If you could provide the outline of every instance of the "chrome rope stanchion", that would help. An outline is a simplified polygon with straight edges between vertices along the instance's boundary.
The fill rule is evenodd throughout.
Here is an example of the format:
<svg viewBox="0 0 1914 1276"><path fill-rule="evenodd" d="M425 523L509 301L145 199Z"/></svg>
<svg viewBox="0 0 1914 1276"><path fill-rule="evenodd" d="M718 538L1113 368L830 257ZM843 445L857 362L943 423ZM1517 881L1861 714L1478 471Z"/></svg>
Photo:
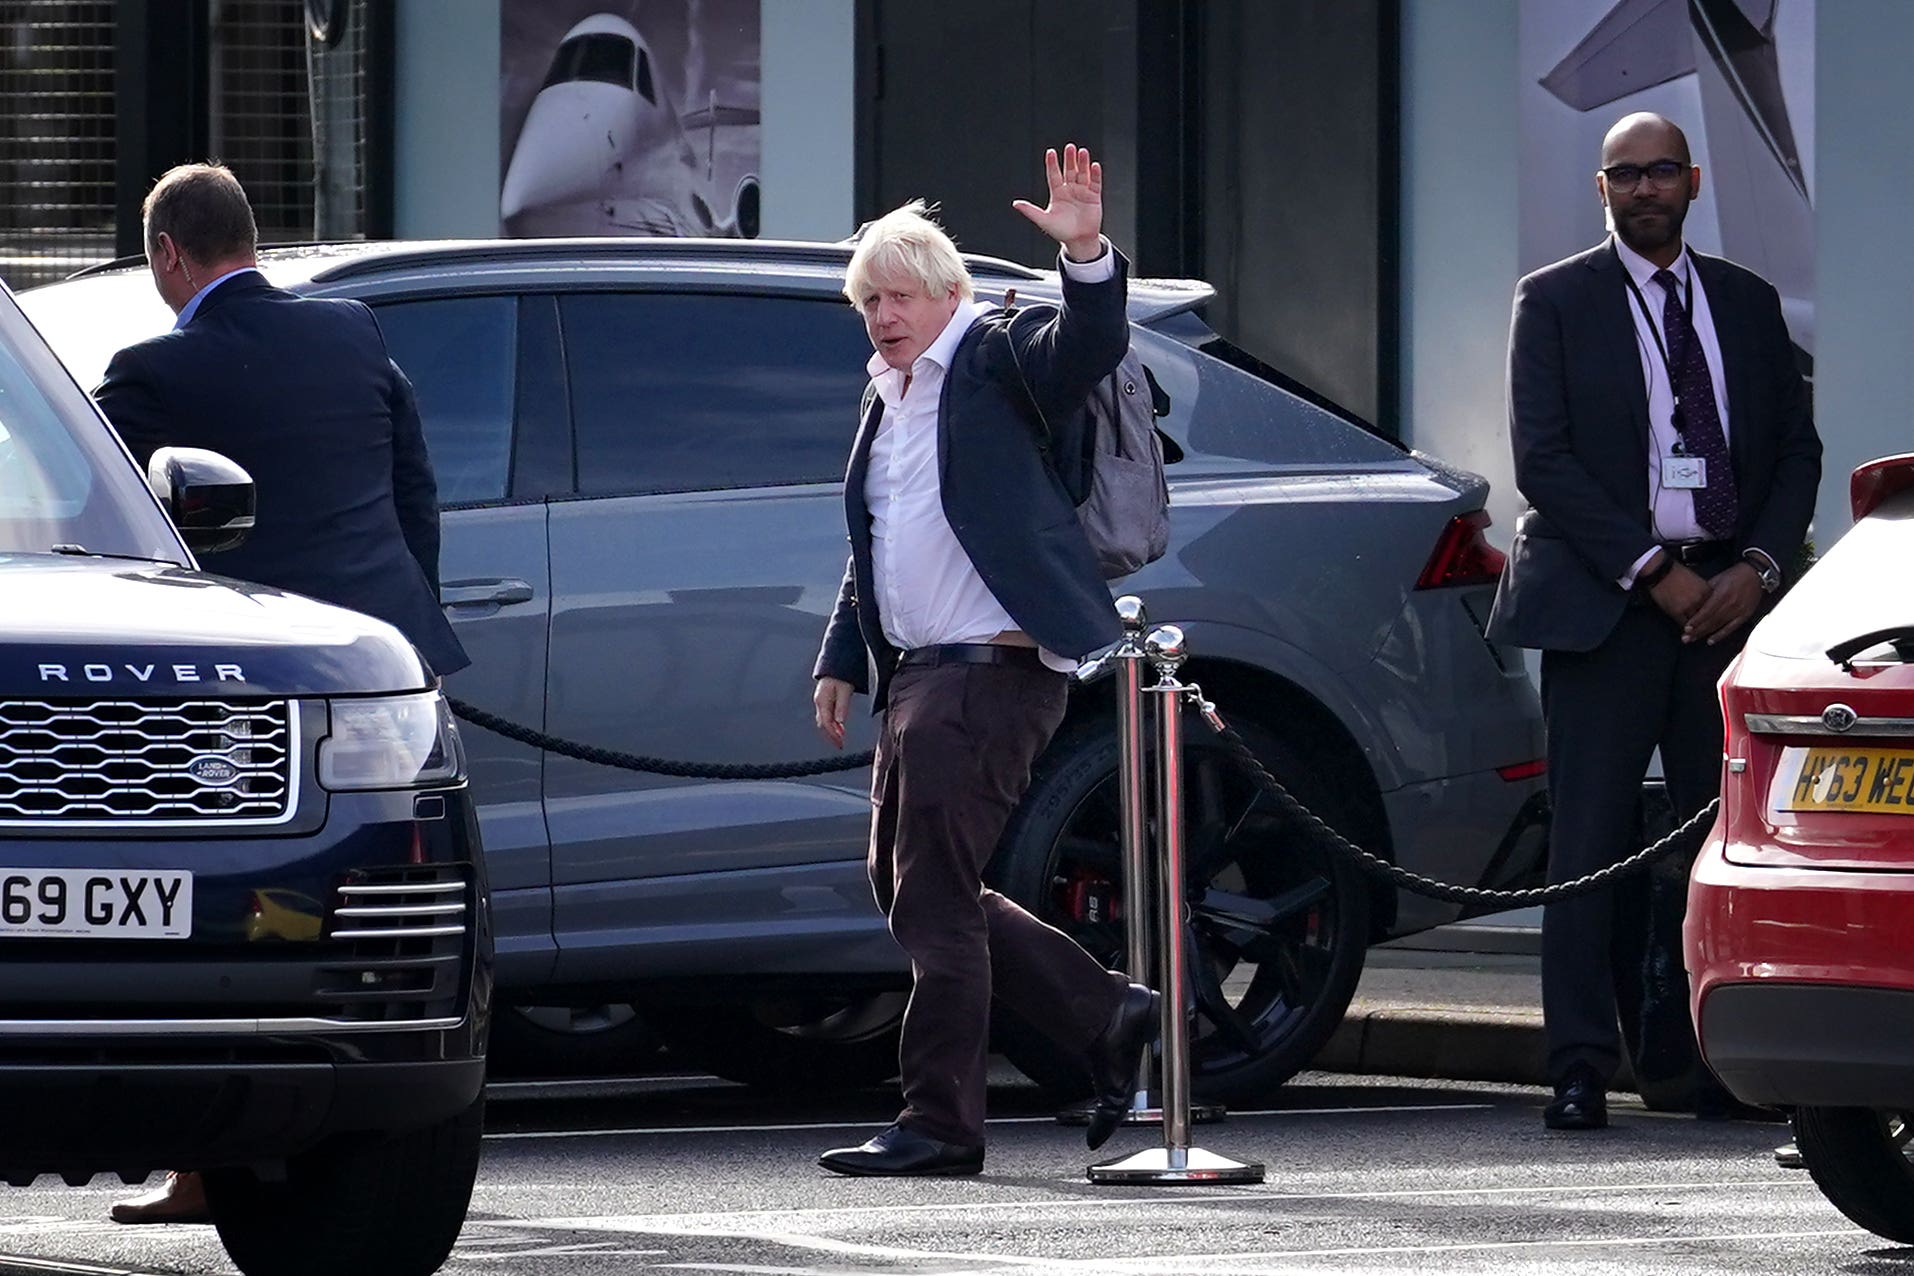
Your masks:
<svg viewBox="0 0 1914 1276"><path fill-rule="evenodd" d="M1143 643L1148 616L1143 601L1133 594L1117 598L1115 605L1123 636L1118 645L1077 672L1078 680L1090 680L1113 665L1117 682L1119 837L1122 856L1122 904L1126 941L1125 972L1132 981L1156 987L1160 985L1152 958L1150 864L1147 815L1149 787L1145 758L1145 743L1148 724L1143 680L1147 657ZM1123 1124L1157 1124L1163 1119L1162 1109L1152 1087L1152 1056L1147 1053L1142 1058L1130 1108L1123 1117ZM1222 1105L1202 1104L1191 1107L1190 1120L1200 1123L1222 1120L1226 1112ZM1088 1124L1090 1105L1076 1105L1058 1112L1058 1122L1072 1125Z"/></svg>
<svg viewBox="0 0 1914 1276"><path fill-rule="evenodd" d="M1157 683L1147 691L1153 697L1158 741L1158 827L1160 855L1158 930L1161 951L1163 1147L1087 1167L1087 1178L1094 1183L1163 1184L1198 1183L1261 1183L1265 1177L1262 1164L1239 1162L1190 1144L1190 1072L1184 943L1183 789L1181 699L1196 689L1179 681L1177 673L1187 654L1181 629L1164 625L1150 634L1143 647L1157 674Z"/></svg>

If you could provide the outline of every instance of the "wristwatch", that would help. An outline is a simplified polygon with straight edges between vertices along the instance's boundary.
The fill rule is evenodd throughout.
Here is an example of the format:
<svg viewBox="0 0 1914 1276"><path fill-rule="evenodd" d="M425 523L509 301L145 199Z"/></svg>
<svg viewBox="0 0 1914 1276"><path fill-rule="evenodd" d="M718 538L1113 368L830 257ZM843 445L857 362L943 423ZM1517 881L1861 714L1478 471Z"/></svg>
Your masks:
<svg viewBox="0 0 1914 1276"><path fill-rule="evenodd" d="M1664 550L1661 555L1660 560L1654 567L1646 569L1637 575L1633 589L1644 592L1649 591L1671 572L1676 561L1673 555Z"/></svg>
<svg viewBox="0 0 1914 1276"><path fill-rule="evenodd" d="M1757 571L1763 593L1773 594L1778 591L1782 583L1782 576L1777 566L1762 552L1755 550L1748 550L1743 553L1743 559Z"/></svg>

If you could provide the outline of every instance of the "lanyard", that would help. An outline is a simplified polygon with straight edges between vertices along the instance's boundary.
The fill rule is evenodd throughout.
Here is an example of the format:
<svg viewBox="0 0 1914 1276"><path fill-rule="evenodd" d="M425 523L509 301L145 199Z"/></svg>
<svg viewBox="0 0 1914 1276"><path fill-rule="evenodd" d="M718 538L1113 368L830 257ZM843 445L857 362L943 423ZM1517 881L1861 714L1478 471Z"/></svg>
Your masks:
<svg viewBox="0 0 1914 1276"><path fill-rule="evenodd" d="M1663 366L1675 407L1674 421L1679 434L1681 431L1680 393L1673 377L1670 354L1643 294L1631 275L1624 269L1624 279L1645 320ZM1693 269L1690 263L1685 282L1685 296L1683 300L1683 311L1690 324L1691 332L1695 332L1692 308L1693 286Z"/></svg>

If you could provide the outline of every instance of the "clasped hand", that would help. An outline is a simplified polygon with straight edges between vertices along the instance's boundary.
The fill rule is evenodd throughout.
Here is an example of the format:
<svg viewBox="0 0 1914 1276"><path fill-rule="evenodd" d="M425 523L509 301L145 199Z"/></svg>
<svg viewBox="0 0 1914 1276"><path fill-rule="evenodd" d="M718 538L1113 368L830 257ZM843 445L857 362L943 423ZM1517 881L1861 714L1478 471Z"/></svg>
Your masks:
<svg viewBox="0 0 1914 1276"><path fill-rule="evenodd" d="M1752 618L1763 596L1759 573L1745 561L1731 567L1708 580L1682 564L1675 564L1665 577L1651 588L1651 598L1664 612L1682 626L1683 643L1704 641L1712 645L1731 635Z"/></svg>

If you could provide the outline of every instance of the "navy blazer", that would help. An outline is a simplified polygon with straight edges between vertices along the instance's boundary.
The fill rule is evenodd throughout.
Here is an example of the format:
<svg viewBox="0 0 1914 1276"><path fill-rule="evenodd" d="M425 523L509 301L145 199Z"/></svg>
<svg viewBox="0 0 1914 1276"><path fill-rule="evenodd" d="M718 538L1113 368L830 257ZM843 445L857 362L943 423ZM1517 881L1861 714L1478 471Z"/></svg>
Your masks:
<svg viewBox="0 0 1914 1276"><path fill-rule="evenodd" d="M186 326L122 349L114 356L94 397L142 467L160 445L214 449L245 468L257 486L257 525L241 546L202 558L207 571L280 588L368 614L398 627L441 676L471 663L438 604L439 529L436 487L411 386L390 358L371 310L357 301L300 298L251 273L233 276L206 295Z"/></svg>
<svg viewBox="0 0 1914 1276"><path fill-rule="evenodd" d="M1489 621L1490 638L1527 647L1583 652L1599 646L1620 621L1629 597L1616 582L1656 544L1650 509L1648 403L1623 263L1610 242L1525 276L1517 286L1509 351L1509 409L1517 488L1530 506L1520 518ZM1734 549L1760 548L1788 571L1804 542L1820 479L1821 445L1775 289L1753 271L1689 250L1707 299L1722 355L1730 451L1737 486L1739 514Z"/></svg>
<svg viewBox="0 0 1914 1276"><path fill-rule="evenodd" d="M1074 500L1050 458L1081 458L1085 400L1093 386L1112 373L1128 348L1127 261L1119 252L1113 278L1093 284L1062 277L1062 306L1038 305L979 317L958 345L943 384L936 428L941 504L952 531L988 588L1020 628L1046 650L1074 659L1120 638L1109 590L1078 520ZM899 652L885 639L873 584L870 519L864 491L870 450L884 407L874 395L852 450L844 491L851 555L814 671L869 690L868 667L876 666L875 711L883 708Z"/></svg>

